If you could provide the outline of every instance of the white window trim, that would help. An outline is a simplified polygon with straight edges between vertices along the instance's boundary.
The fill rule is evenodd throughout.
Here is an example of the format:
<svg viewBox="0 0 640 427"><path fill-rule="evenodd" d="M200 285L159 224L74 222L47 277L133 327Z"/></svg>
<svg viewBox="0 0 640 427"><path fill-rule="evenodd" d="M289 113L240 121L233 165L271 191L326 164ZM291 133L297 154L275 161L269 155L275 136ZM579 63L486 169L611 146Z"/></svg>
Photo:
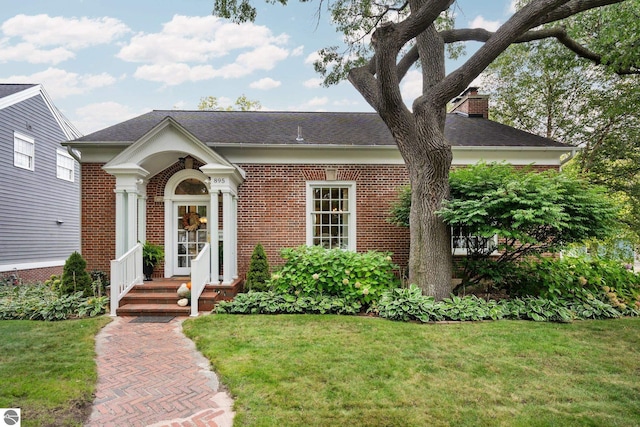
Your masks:
<svg viewBox="0 0 640 427"><path fill-rule="evenodd" d="M35 167L35 139L31 137L21 133L14 131L14 146L13 150L14 154L14 166L27 170L34 171ZM19 140L31 144L32 148L32 153L28 154L23 153L16 150L16 144ZM31 163L30 167L25 166L17 161L17 154L28 156L31 158Z"/></svg>
<svg viewBox="0 0 640 427"><path fill-rule="evenodd" d="M356 181L306 181L306 242L307 246L313 246L313 222L312 218L313 206L313 189L317 187L349 188L349 217L348 246L347 250L352 251L357 251L356 232L357 217L356 214Z"/></svg>
<svg viewBox="0 0 640 427"><path fill-rule="evenodd" d="M56 151L56 175L58 179L60 179L71 182L74 182L75 178L75 159L64 150L59 148ZM70 169L71 173L71 177L63 176L59 173L59 168L62 167L66 170L70 170L65 167L66 166L61 166L59 162L59 156L63 157L67 159L71 160L71 167Z"/></svg>
<svg viewBox="0 0 640 427"><path fill-rule="evenodd" d="M452 252L454 256L467 256L468 254L468 249L466 248L454 248L453 241L454 237L453 232L453 226L452 226L450 231L451 235L451 242ZM498 244L498 237L499 236L495 235L493 237L494 247L497 248ZM493 255L497 255L499 254L496 248L491 254L493 257Z"/></svg>

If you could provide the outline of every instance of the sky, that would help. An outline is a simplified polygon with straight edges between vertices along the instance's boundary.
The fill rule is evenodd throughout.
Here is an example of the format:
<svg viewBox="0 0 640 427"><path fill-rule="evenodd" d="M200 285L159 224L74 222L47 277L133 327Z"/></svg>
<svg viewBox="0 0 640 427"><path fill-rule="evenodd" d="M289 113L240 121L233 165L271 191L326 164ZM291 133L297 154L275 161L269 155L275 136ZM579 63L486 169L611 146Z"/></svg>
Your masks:
<svg viewBox="0 0 640 427"><path fill-rule="evenodd" d="M215 96L222 107L232 105L240 95L260 102L264 111L374 111L347 81L329 88L322 87L320 76L312 68L318 49L342 43L342 38L331 24L327 12L317 17L318 2L299 3L294 0L287 6L270 5L262 0L257 0L258 15L255 23L238 25L211 15L214 0L0 0L0 83L41 83L60 111L83 133L87 134L155 109L196 109L202 97ZM513 13L513 0L458 0L455 23L459 27L479 27L494 30ZM409 106L420 90L420 74L412 70L401 85ZM456 67L455 61L447 64L448 72ZM472 42L466 49L471 54L476 47Z"/></svg>

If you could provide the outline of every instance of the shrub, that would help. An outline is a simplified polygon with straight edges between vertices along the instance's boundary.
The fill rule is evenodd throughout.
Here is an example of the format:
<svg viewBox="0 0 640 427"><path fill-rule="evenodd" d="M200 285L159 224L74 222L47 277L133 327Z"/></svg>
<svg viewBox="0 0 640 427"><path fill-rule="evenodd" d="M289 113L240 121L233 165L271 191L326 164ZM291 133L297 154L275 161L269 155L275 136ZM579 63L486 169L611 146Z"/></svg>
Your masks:
<svg viewBox="0 0 640 427"><path fill-rule="evenodd" d="M92 286L92 280L89 274L86 270L86 262L82 256L77 252L73 252L64 264L63 273L59 290L61 294L66 295L74 294L80 292L85 296L89 296L93 295Z"/></svg>
<svg viewBox="0 0 640 427"><path fill-rule="evenodd" d="M291 294L272 291L264 292L251 292L238 294L232 301L220 301L216 308L216 313L239 314L291 314L295 313L320 314L341 314L351 315L356 314L360 311L361 307L358 302L348 302L343 298L331 296L296 296Z"/></svg>
<svg viewBox="0 0 640 427"><path fill-rule="evenodd" d="M259 242L255 247L252 254L246 278L245 286L250 290L262 291L268 289L269 285L268 282L270 278L270 274L268 260L266 254L262 245Z"/></svg>
<svg viewBox="0 0 640 427"><path fill-rule="evenodd" d="M357 302L365 307L375 304L384 291L398 286L399 280L393 273L395 267L389 254L378 252L359 253L337 249L326 249L319 247L302 246L297 248L281 250L281 256L286 260L285 264L277 273L273 275L270 282L273 289L285 293L289 293L301 296L309 296L322 295L343 298L348 305Z"/></svg>
<svg viewBox="0 0 640 427"><path fill-rule="evenodd" d="M0 319L45 320L61 320L80 317L92 317L105 313L107 304L107 297L84 297L82 292L62 295L51 289L50 285L40 284L32 285L10 286L0 286Z"/></svg>

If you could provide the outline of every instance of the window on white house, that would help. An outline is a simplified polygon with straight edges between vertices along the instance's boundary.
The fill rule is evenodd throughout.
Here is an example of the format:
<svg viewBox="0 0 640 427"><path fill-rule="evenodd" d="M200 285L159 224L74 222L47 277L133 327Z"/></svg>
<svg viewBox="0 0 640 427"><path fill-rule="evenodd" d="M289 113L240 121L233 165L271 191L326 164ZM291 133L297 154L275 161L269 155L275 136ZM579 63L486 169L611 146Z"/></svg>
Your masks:
<svg viewBox="0 0 640 427"><path fill-rule="evenodd" d="M486 254L493 253L497 247L497 235L487 238L472 235L464 226L451 226L451 245L454 255L466 255L471 252L480 252Z"/></svg>
<svg viewBox="0 0 640 427"><path fill-rule="evenodd" d="M14 131L14 166L34 171L34 164L35 142L33 138Z"/></svg>
<svg viewBox="0 0 640 427"><path fill-rule="evenodd" d="M74 181L74 165L75 167L74 159L66 152L62 149L57 149L57 178L65 180L72 182Z"/></svg>
<svg viewBox="0 0 640 427"><path fill-rule="evenodd" d="M321 246L328 249L340 248L346 250L355 250L355 183L328 181L330 182L315 182L307 184L307 244L315 246Z"/></svg>

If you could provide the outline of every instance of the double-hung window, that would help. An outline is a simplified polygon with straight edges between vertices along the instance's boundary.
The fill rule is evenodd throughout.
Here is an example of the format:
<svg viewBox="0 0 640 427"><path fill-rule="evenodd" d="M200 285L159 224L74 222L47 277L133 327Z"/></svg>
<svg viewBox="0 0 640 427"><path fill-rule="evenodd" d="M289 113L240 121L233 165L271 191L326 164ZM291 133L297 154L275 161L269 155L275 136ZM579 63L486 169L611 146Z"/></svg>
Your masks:
<svg viewBox="0 0 640 427"><path fill-rule="evenodd" d="M57 149L56 153L57 161L56 160L57 168L57 178L69 181L74 183L74 167L75 165L74 160L67 152L62 149Z"/></svg>
<svg viewBox="0 0 640 427"><path fill-rule="evenodd" d="M355 233L355 182L326 181L307 182L307 245L320 246L329 249L337 248L347 250L356 250Z"/></svg>
<svg viewBox="0 0 640 427"><path fill-rule="evenodd" d="M35 142L33 138L17 132L14 132L14 166L32 171L34 170L35 150Z"/></svg>
<svg viewBox="0 0 640 427"><path fill-rule="evenodd" d="M491 254L497 249L497 236L493 236L488 238L473 235L463 226L451 226L451 246L454 255L467 255L475 252L476 253Z"/></svg>

